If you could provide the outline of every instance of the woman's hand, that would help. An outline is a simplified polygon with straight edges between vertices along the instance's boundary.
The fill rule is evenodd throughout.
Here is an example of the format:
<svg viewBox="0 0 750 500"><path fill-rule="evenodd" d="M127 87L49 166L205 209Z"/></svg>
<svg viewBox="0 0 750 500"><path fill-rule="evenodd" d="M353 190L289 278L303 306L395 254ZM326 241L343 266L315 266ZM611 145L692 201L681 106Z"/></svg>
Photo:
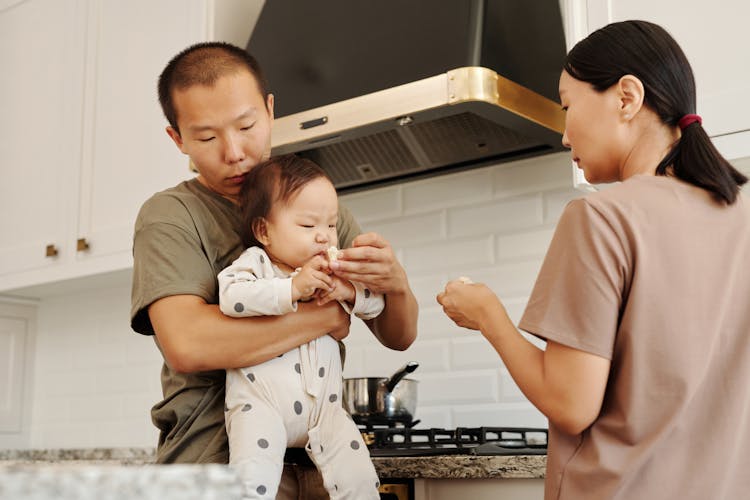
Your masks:
<svg viewBox="0 0 750 500"><path fill-rule="evenodd" d="M389 243L381 235L374 233L364 233L355 238L351 248L339 250L338 260L331 262L330 267L336 276L348 281L355 281L364 285L373 292L384 294L403 293L409 290L407 277L405 271L398 261Z"/></svg>
<svg viewBox="0 0 750 500"><path fill-rule="evenodd" d="M488 312L496 308L502 309L503 307L496 295L485 284L473 284L464 278L448 281L444 291L437 295L437 300L443 307L445 314L459 326L475 330L482 330L482 320L487 318Z"/></svg>

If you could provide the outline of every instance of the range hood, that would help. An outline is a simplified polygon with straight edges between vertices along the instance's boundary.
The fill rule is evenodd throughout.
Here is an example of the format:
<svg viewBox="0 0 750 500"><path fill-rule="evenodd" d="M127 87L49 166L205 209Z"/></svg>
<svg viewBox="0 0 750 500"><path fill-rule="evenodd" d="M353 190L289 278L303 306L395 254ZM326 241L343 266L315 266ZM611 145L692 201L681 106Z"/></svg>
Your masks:
<svg viewBox="0 0 750 500"><path fill-rule="evenodd" d="M296 153L315 161L327 171L340 193L342 192L559 151L565 117L557 101L557 83L566 51L558 0L378 0L372 3L347 0L266 0L246 49L260 61L275 102L272 154Z"/></svg>

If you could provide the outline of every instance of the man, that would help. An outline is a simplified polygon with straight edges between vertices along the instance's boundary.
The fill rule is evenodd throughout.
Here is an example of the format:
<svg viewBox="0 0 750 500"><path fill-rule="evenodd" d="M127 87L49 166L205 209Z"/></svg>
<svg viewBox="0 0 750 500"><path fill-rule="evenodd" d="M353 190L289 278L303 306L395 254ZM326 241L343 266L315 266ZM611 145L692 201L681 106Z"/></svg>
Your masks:
<svg viewBox="0 0 750 500"><path fill-rule="evenodd" d="M200 174L196 178L159 193L144 203L135 225L134 248L134 271L131 322L134 331L153 336L165 360L162 372L163 400L152 409L152 420L161 431L157 455L157 462L228 462L228 448L224 422L224 369L255 365L328 333L339 341L349 334L349 317L335 301L320 307L312 303L300 304L297 313L280 316L235 319L223 315L218 308L217 274L241 253L243 246L238 234L239 220L235 206L241 185L248 170L270 155L271 130L273 121L273 95L268 93L258 63L242 49L219 41L190 46L170 61L159 78L159 100L169 124L167 133L182 152L189 156ZM339 260L331 264L333 271L344 279L361 282L375 292L386 295L386 309L367 325L384 346L399 350L407 349L416 337L417 305L402 266L398 263L388 242L375 233L363 234L349 212L342 206L337 227L342 250ZM290 484L291 472L286 471L281 490Z"/></svg>

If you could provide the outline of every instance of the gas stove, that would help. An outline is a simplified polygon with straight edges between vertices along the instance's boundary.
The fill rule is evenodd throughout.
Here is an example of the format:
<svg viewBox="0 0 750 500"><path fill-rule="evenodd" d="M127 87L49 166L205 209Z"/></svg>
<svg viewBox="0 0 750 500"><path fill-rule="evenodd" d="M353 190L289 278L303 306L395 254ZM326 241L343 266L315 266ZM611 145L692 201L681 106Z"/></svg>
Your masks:
<svg viewBox="0 0 750 500"><path fill-rule="evenodd" d="M543 455L547 453L548 429L540 428L514 427L458 427L454 429L430 428L417 428L418 421L400 421L374 422L355 419L372 456L380 457L452 455L473 455L482 456L505 455Z"/></svg>

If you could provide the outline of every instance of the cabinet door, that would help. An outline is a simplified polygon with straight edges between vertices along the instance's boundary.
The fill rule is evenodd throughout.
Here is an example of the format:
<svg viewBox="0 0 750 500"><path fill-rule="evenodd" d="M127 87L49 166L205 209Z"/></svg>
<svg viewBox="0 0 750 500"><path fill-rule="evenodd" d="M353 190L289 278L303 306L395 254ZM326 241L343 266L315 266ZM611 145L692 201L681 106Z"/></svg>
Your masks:
<svg viewBox="0 0 750 500"><path fill-rule="evenodd" d="M724 0L720 2L708 2L697 0L665 0L658 2L650 0L588 0L588 19L590 32L610 22L631 19L642 19L654 22L666 28L683 48L695 73L698 98L698 113L702 115L704 126L711 136L723 136L750 130L750 117L746 100L750 92L750 66L747 62L750 48L746 29L750 18L750 3L745 0ZM750 156L750 146L747 151Z"/></svg>
<svg viewBox="0 0 750 500"><path fill-rule="evenodd" d="M0 163L3 173L0 192L0 275L53 265L71 255L67 240L70 229L67 223L74 214L72 201L77 194L77 173L81 155L80 136L82 113L85 10L81 1L36 0L0 1L0 107L2 114L0 121ZM46 257L46 245L52 245L58 253L57 257Z"/></svg>
<svg viewBox="0 0 750 500"><path fill-rule="evenodd" d="M26 350L27 325L25 319L0 316L0 433L20 433L23 415L24 391L30 390L25 381L26 363L30 361L25 359Z"/></svg>
<svg viewBox="0 0 750 500"><path fill-rule="evenodd" d="M84 149L80 187L81 194L76 239L83 238L90 245L90 249L77 253L80 259L97 258L117 253L130 255L133 225L139 206L151 195L190 177L187 158L180 153L165 132L166 122L159 107L156 88L159 74L171 57L190 44L207 39L207 4L205 0L128 0L91 0L89 31L90 37L87 47L86 106L83 141Z"/></svg>

